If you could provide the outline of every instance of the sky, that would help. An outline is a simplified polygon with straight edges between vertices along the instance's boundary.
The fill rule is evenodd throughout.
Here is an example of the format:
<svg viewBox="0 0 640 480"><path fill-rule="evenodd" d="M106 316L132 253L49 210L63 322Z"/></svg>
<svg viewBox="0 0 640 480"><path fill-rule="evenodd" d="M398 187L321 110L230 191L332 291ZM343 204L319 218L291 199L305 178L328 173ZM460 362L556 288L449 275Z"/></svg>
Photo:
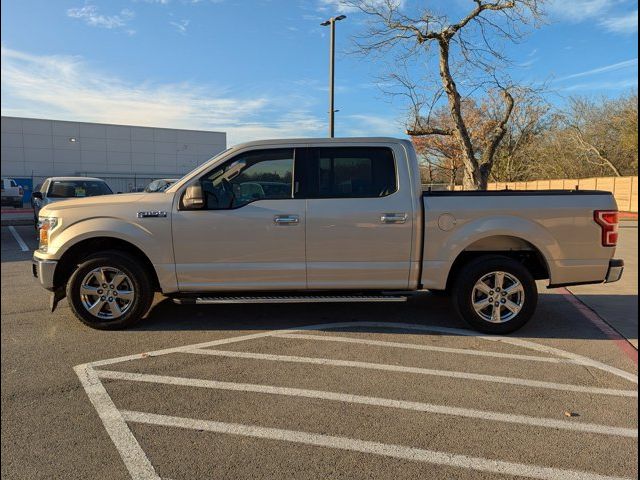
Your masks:
<svg viewBox="0 0 640 480"><path fill-rule="evenodd" d="M348 16L336 25L336 136L404 136L405 100L385 95L380 86L380 75L389 67L386 61L354 54L354 37L365 30L365 17L333 0L2 0L1 34L2 52L1 115L223 131L227 132L229 145L256 139L327 136L329 31L319 23L340 12ZM507 47L512 61L509 73L518 81L547 84L551 101L559 103L574 95L614 97L637 89L638 67L638 0L548 0L546 23L533 31L520 43ZM471 0L398 0L409 13L418 4L431 6L454 20L474 5Z"/></svg>

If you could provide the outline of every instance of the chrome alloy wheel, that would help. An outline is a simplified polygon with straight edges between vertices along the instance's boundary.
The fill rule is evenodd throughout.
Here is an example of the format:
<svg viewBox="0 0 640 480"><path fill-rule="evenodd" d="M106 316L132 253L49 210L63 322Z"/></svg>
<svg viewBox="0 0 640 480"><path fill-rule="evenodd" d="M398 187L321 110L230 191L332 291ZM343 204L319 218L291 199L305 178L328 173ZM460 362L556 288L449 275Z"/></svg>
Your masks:
<svg viewBox="0 0 640 480"><path fill-rule="evenodd" d="M503 323L513 319L523 309L525 298L525 294L523 285L517 278L507 272L499 271L495 271L487 274L477 281L472 290L472 302L475 312L483 319L492 323Z"/></svg>
<svg viewBox="0 0 640 480"><path fill-rule="evenodd" d="M131 279L123 272L117 268L107 267L99 267L89 272L84 278L80 287L80 297L83 307L94 316L104 320L113 320L118 318L127 312L132 305L135 298L135 293Z"/></svg>

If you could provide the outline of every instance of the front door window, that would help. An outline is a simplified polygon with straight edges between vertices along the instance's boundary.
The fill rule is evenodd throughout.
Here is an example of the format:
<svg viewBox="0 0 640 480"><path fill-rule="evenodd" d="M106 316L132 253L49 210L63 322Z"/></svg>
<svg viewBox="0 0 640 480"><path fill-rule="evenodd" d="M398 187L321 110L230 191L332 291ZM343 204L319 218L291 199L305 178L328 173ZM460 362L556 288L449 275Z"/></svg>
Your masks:
<svg viewBox="0 0 640 480"><path fill-rule="evenodd" d="M213 210L236 209L258 200L280 200L293 198L292 186L293 182L294 157L292 149L274 149L269 150L246 152L212 171L202 179L203 192L205 196L206 209Z"/></svg>

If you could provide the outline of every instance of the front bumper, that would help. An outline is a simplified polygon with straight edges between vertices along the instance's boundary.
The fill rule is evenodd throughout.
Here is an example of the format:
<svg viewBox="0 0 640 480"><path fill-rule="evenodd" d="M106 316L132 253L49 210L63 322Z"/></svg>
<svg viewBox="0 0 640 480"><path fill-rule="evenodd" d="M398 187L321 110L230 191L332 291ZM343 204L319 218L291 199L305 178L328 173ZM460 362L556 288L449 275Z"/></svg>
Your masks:
<svg viewBox="0 0 640 480"><path fill-rule="evenodd" d="M613 259L609 261L609 266L606 277L605 283L609 283L616 282L620 280L623 274L624 268L624 261L620 259Z"/></svg>
<svg viewBox="0 0 640 480"><path fill-rule="evenodd" d="M46 290L54 291L54 274L58 262L54 260L44 260L34 256L32 260L32 274Z"/></svg>

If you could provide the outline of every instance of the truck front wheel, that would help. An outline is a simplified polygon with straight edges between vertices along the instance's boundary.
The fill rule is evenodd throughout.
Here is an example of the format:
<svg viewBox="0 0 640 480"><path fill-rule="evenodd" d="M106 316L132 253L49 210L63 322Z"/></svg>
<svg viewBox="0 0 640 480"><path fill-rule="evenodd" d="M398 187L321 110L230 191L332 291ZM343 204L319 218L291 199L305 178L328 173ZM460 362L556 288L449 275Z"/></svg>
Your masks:
<svg viewBox="0 0 640 480"><path fill-rule="evenodd" d="M453 290L453 301L458 314L475 329L486 333L497 334L505 334L518 330L531 319L537 304L538 294L535 281L530 272L520 263L508 257L494 255L477 258L462 268L455 282Z"/></svg>
<svg viewBox="0 0 640 480"><path fill-rule="evenodd" d="M93 255L85 259L71 276L67 284L66 293L70 307L77 318L85 324L95 329L110 330L130 327L141 319L150 308L153 298L153 289L148 275L135 258L123 252L115 251L105 251Z"/></svg>

